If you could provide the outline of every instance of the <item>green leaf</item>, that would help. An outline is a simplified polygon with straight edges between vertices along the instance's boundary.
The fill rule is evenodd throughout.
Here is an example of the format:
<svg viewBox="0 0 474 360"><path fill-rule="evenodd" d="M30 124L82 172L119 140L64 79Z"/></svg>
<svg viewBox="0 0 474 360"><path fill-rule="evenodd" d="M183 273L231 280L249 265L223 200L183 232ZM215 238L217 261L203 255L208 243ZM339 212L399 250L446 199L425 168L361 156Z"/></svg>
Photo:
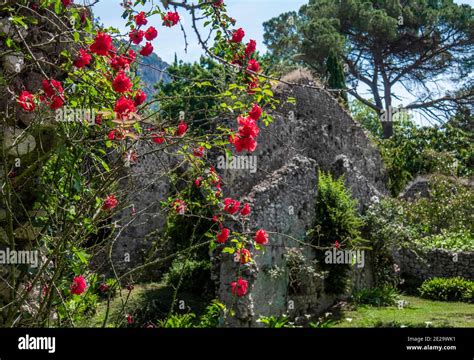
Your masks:
<svg viewBox="0 0 474 360"><path fill-rule="evenodd" d="M234 248L227 247L223 249L222 252L223 253L225 253L234 254L235 250Z"/></svg>
<svg viewBox="0 0 474 360"><path fill-rule="evenodd" d="M273 93L270 89L265 89L264 88L263 93L271 97L273 97L274 94Z"/></svg>

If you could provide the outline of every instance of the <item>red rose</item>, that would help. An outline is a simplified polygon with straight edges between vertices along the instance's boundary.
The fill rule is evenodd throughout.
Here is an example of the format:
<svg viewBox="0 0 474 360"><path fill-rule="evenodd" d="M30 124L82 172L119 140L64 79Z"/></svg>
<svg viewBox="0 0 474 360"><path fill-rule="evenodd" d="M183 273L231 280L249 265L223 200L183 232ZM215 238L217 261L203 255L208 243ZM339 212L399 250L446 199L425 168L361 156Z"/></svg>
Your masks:
<svg viewBox="0 0 474 360"><path fill-rule="evenodd" d="M131 113L135 112L136 108L135 107L134 101L133 101L122 96L121 98L117 100L114 110L116 113L118 117L122 119L126 117Z"/></svg>
<svg viewBox="0 0 474 360"><path fill-rule="evenodd" d="M104 283L100 284L100 285L98 289L101 293L105 293L109 291L110 287L107 284Z"/></svg>
<svg viewBox="0 0 474 360"><path fill-rule="evenodd" d="M153 45L149 42L148 41L142 49L141 48L140 54L143 56L148 56L152 54L153 52Z"/></svg>
<svg viewBox="0 0 474 360"><path fill-rule="evenodd" d="M338 249L340 248L340 244L336 239L335 244L335 248Z"/></svg>
<svg viewBox="0 0 474 360"><path fill-rule="evenodd" d="M127 314L126 319L127 319L127 323L129 324L133 324L134 320L133 322L133 318L131 314Z"/></svg>
<svg viewBox="0 0 474 360"><path fill-rule="evenodd" d="M199 177L196 179L195 178L194 184L197 185L195 186L199 188L201 187L201 183L203 179L201 176Z"/></svg>
<svg viewBox="0 0 474 360"><path fill-rule="evenodd" d="M138 14L139 15L134 16L134 18L136 25L140 26L145 25L148 23L148 20L147 20L144 12L143 11Z"/></svg>
<svg viewBox="0 0 474 360"><path fill-rule="evenodd" d="M260 65L257 60L253 59L251 59L248 64L248 65L247 69L256 73L259 72L260 68Z"/></svg>
<svg viewBox="0 0 474 360"><path fill-rule="evenodd" d="M167 14L163 16L163 25L169 27L171 27L175 25L179 22L180 18L179 14L176 12L168 12Z"/></svg>
<svg viewBox="0 0 474 360"><path fill-rule="evenodd" d="M118 202L115 198L114 195L110 195L108 196L107 196L103 203L102 209L106 211L109 210L111 210L117 206Z"/></svg>
<svg viewBox="0 0 474 360"><path fill-rule="evenodd" d="M176 135L177 136L179 137L184 136L187 131L188 127L187 124L182 121L181 121L177 128Z"/></svg>
<svg viewBox="0 0 474 360"><path fill-rule="evenodd" d="M147 97L145 93L145 92L140 90L135 96L134 98L134 102L135 106L139 106L145 102Z"/></svg>
<svg viewBox="0 0 474 360"><path fill-rule="evenodd" d="M154 134L150 135L152 136L152 141L155 143L160 144L164 143L165 139L163 136L163 133L159 133L161 134Z"/></svg>
<svg viewBox="0 0 474 360"><path fill-rule="evenodd" d="M181 215L185 213L187 206L186 202L178 199L179 200L175 200L173 204L173 207L176 213Z"/></svg>
<svg viewBox="0 0 474 360"><path fill-rule="evenodd" d="M90 47L90 51L98 55L105 56L109 55L109 51L113 50L112 38L108 35L104 33L100 32L98 32L95 38L93 43Z"/></svg>
<svg viewBox="0 0 474 360"><path fill-rule="evenodd" d="M36 106L34 102L34 96L30 93L27 91L22 91L20 95L17 100L18 104L26 111L30 112L35 110Z"/></svg>
<svg viewBox="0 0 474 360"><path fill-rule="evenodd" d="M155 39L157 37L158 33L156 29L152 26L146 30L145 35L146 40L151 41Z"/></svg>
<svg viewBox="0 0 474 360"><path fill-rule="evenodd" d="M194 156L198 157L202 157L203 156L205 152L205 148L203 147L198 147L200 148L195 148L193 151Z"/></svg>
<svg viewBox="0 0 474 360"><path fill-rule="evenodd" d="M222 243L221 244L226 242L229 236L230 232L231 231L227 228L223 228L220 233L217 234L216 239L218 243Z"/></svg>
<svg viewBox="0 0 474 360"><path fill-rule="evenodd" d="M132 50L130 49L127 55L116 56L111 59L110 64L113 69L117 71L125 70L129 68L131 63L136 59L136 53Z"/></svg>
<svg viewBox="0 0 474 360"><path fill-rule="evenodd" d="M259 86L258 81L258 79L253 79L248 85L248 94L254 94L255 92L255 90L253 90Z"/></svg>
<svg viewBox="0 0 474 360"><path fill-rule="evenodd" d="M74 278L72 284L70 285L70 289L71 293L77 295L81 295L85 290L87 286L86 281L82 275L81 275Z"/></svg>
<svg viewBox="0 0 474 360"><path fill-rule="evenodd" d="M262 114L262 110L259 105L255 104L254 105L252 109L249 113L249 117L252 119L256 121L260 118Z"/></svg>
<svg viewBox="0 0 474 360"><path fill-rule="evenodd" d="M245 33L243 29L241 27L233 32L231 41L235 43L240 43L245 36Z"/></svg>
<svg viewBox="0 0 474 360"><path fill-rule="evenodd" d="M212 6L217 8L222 6L224 4L224 0L215 0L213 4L212 5Z"/></svg>
<svg viewBox="0 0 474 360"><path fill-rule="evenodd" d="M246 295L248 288L248 282L240 277L237 281L238 282L232 282L231 285L232 289L232 293L233 295L237 295L238 297L242 297Z"/></svg>
<svg viewBox="0 0 474 360"><path fill-rule="evenodd" d="M66 7L69 7L73 2L73 0L62 0L62 4Z"/></svg>
<svg viewBox="0 0 474 360"><path fill-rule="evenodd" d="M52 97L56 95L61 95L65 92L64 91L60 82L53 79L51 81L45 80L42 81L42 84L43 90L48 97Z"/></svg>
<svg viewBox="0 0 474 360"><path fill-rule="evenodd" d="M228 198L224 199L224 211L230 214L234 214L238 212L240 207L240 203L239 201Z"/></svg>
<svg viewBox="0 0 474 360"><path fill-rule="evenodd" d="M126 130L122 129L114 129L109 132L108 137L109 140L122 140L125 138Z"/></svg>
<svg viewBox="0 0 474 360"><path fill-rule="evenodd" d="M132 49L131 48L128 52L128 56L124 56L124 59L126 59L130 65L134 60L135 62L136 56L136 54L134 50Z"/></svg>
<svg viewBox="0 0 474 360"><path fill-rule="evenodd" d="M248 203L246 203L243 207L240 213L243 216L248 216L251 212L251 211L250 207Z"/></svg>
<svg viewBox="0 0 474 360"><path fill-rule="evenodd" d="M110 63L111 67L115 70L118 71L123 70L123 62L122 62L120 57L118 56L114 56L116 57L111 58Z"/></svg>
<svg viewBox="0 0 474 360"><path fill-rule="evenodd" d="M131 42L136 45L140 44L142 41L144 36L144 32L142 30L134 29L131 32L130 30L129 37Z"/></svg>
<svg viewBox="0 0 474 360"><path fill-rule="evenodd" d="M115 92L122 93L128 92L132 88L132 84L130 80L125 74L122 70L112 82L112 86Z"/></svg>
<svg viewBox="0 0 474 360"><path fill-rule="evenodd" d="M251 137L244 137L236 136L233 141L236 151L240 153L244 150L251 152L255 151L257 147L257 143L255 139Z"/></svg>
<svg viewBox="0 0 474 360"><path fill-rule="evenodd" d="M246 46L245 53L246 57L250 57L256 50L256 41L254 40L250 40L248 44Z"/></svg>
<svg viewBox="0 0 474 360"><path fill-rule="evenodd" d="M255 237L255 241L259 244L261 245L265 245L268 243L269 239L269 237L265 230L258 230L256 233Z"/></svg>
<svg viewBox="0 0 474 360"><path fill-rule="evenodd" d="M102 124L103 116L102 114L97 114L95 117L94 122L95 124L100 126Z"/></svg>
<svg viewBox="0 0 474 360"><path fill-rule="evenodd" d="M82 68L90 64L92 58L90 54L85 50L84 49L80 49L79 51L79 55L74 62L73 65L78 68Z"/></svg>
<svg viewBox="0 0 474 360"><path fill-rule="evenodd" d="M62 107L64 103L64 91L60 82L53 79L50 82L46 79L42 81L43 92L44 91L48 99L44 101L49 105L52 110L58 109Z"/></svg>
<svg viewBox="0 0 474 360"><path fill-rule="evenodd" d="M54 96L49 103L50 109L55 110L59 109L60 108L64 105L64 101L62 97L56 96Z"/></svg>
<svg viewBox="0 0 474 360"><path fill-rule="evenodd" d="M242 138L248 137L252 138L256 138L257 137L259 133L259 129L255 122L252 118L239 116L237 120L239 125L240 125L238 130L239 132L239 136Z"/></svg>
<svg viewBox="0 0 474 360"><path fill-rule="evenodd" d="M236 262L240 262L241 264L245 264L251 261L251 254L249 250L244 248L245 249L240 249L236 252L235 259Z"/></svg>

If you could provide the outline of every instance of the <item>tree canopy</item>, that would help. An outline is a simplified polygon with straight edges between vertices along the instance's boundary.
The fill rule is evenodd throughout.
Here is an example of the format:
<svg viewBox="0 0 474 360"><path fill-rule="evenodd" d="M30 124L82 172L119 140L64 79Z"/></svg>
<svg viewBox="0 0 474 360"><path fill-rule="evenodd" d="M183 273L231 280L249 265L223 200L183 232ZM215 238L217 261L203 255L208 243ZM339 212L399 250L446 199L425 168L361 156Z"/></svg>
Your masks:
<svg viewBox="0 0 474 360"><path fill-rule="evenodd" d="M386 0L310 0L308 4L301 7L298 13L292 12L283 14L264 23L264 41L273 55L287 61L304 65L328 78L327 59L334 52L343 63L347 81L347 91L361 102L375 110L380 117L390 110L395 97L394 87L400 85L414 96L415 100L404 107L408 109L419 109L431 115L445 114L447 119L454 114L458 106L472 104L473 92L472 71L473 67L474 11L469 5L457 5L451 0ZM434 89L440 79L453 81L458 85L454 91L443 93ZM384 124L384 134L390 137L392 130L391 121ZM368 88L370 98L362 93Z"/></svg>

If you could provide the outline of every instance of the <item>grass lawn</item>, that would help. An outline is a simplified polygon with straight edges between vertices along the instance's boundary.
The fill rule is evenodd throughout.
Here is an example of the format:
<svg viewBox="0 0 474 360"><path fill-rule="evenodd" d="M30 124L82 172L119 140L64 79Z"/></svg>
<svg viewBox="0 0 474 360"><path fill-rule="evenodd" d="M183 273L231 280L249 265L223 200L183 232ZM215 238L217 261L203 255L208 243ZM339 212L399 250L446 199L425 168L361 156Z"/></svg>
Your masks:
<svg viewBox="0 0 474 360"><path fill-rule="evenodd" d="M349 304L338 312L336 323L330 327L349 327L353 328L360 327L398 327L402 326L411 327L474 327L474 304L458 302L447 302L427 300L418 297L401 295L400 299L409 303L401 310L396 306L383 307L359 306L355 308ZM168 314L173 296L173 291L162 284L153 283L149 284L137 285L132 292L125 313L131 313L138 324L142 327L148 319L154 321L164 317ZM116 296L111 302L108 316L109 320L108 327L121 326L126 326L125 318L120 297ZM92 318L86 319L80 324L75 325L81 327L101 327L106 314L107 302L102 300L97 309L97 313ZM203 311L210 300L184 293L179 295L177 299L184 299L186 304L190 308L195 309L198 314ZM122 294L126 296L127 290Z"/></svg>
<svg viewBox="0 0 474 360"><path fill-rule="evenodd" d="M107 300L102 300L98 305L96 314L90 318L85 319L80 323L75 325L78 327L85 327L89 328L98 327L102 327L106 315L108 320L107 327L126 326L126 319L125 314L130 313L133 317L135 325L143 326L149 321L155 322L160 319L166 318L170 310L172 301L174 297L174 292L171 288L159 283L150 283L146 284L137 284L132 292L124 309L123 304L127 296L128 290L122 290L122 297L117 294L111 301L107 315ZM209 303L211 299L204 296L198 296L186 292L182 292L177 295L176 301L181 301L185 305L185 309L178 312L185 313L192 310L198 315L201 314ZM178 311L179 306L175 306L175 311Z"/></svg>
<svg viewBox="0 0 474 360"><path fill-rule="evenodd" d="M447 302L427 300L411 296L400 296L400 299L409 302L403 309L398 309L398 306L382 307L359 306L356 310L341 310L339 322L333 327L398 327L402 326L413 327L474 327L474 304L463 303L459 302Z"/></svg>

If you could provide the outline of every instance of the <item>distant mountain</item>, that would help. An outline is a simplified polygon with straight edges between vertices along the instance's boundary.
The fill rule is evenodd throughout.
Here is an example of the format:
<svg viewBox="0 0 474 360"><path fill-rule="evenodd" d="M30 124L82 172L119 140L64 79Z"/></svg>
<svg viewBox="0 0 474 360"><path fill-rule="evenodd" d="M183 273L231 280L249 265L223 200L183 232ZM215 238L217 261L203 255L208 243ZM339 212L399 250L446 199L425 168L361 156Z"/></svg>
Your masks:
<svg viewBox="0 0 474 360"><path fill-rule="evenodd" d="M165 71L169 65L164 61L155 53L152 53L149 57L144 57L139 54L141 47L133 45L131 47L137 55L137 62L139 63L136 69L137 73L141 80L142 84L142 88L145 92L148 100L152 99L155 92L154 85L162 80L166 83L172 81L170 77ZM125 46L129 46L129 44L122 40L114 43L117 48L123 45Z"/></svg>
<svg viewBox="0 0 474 360"><path fill-rule="evenodd" d="M157 55L153 52L150 56L146 57L140 57L139 60L140 63L137 70L137 74L141 79L143 85L143 89L147 95L148 100L152 98L155 92L154 85L162 80L167 83L171 81L170 76L164 71L169 65L165 62Z"/></svg>

